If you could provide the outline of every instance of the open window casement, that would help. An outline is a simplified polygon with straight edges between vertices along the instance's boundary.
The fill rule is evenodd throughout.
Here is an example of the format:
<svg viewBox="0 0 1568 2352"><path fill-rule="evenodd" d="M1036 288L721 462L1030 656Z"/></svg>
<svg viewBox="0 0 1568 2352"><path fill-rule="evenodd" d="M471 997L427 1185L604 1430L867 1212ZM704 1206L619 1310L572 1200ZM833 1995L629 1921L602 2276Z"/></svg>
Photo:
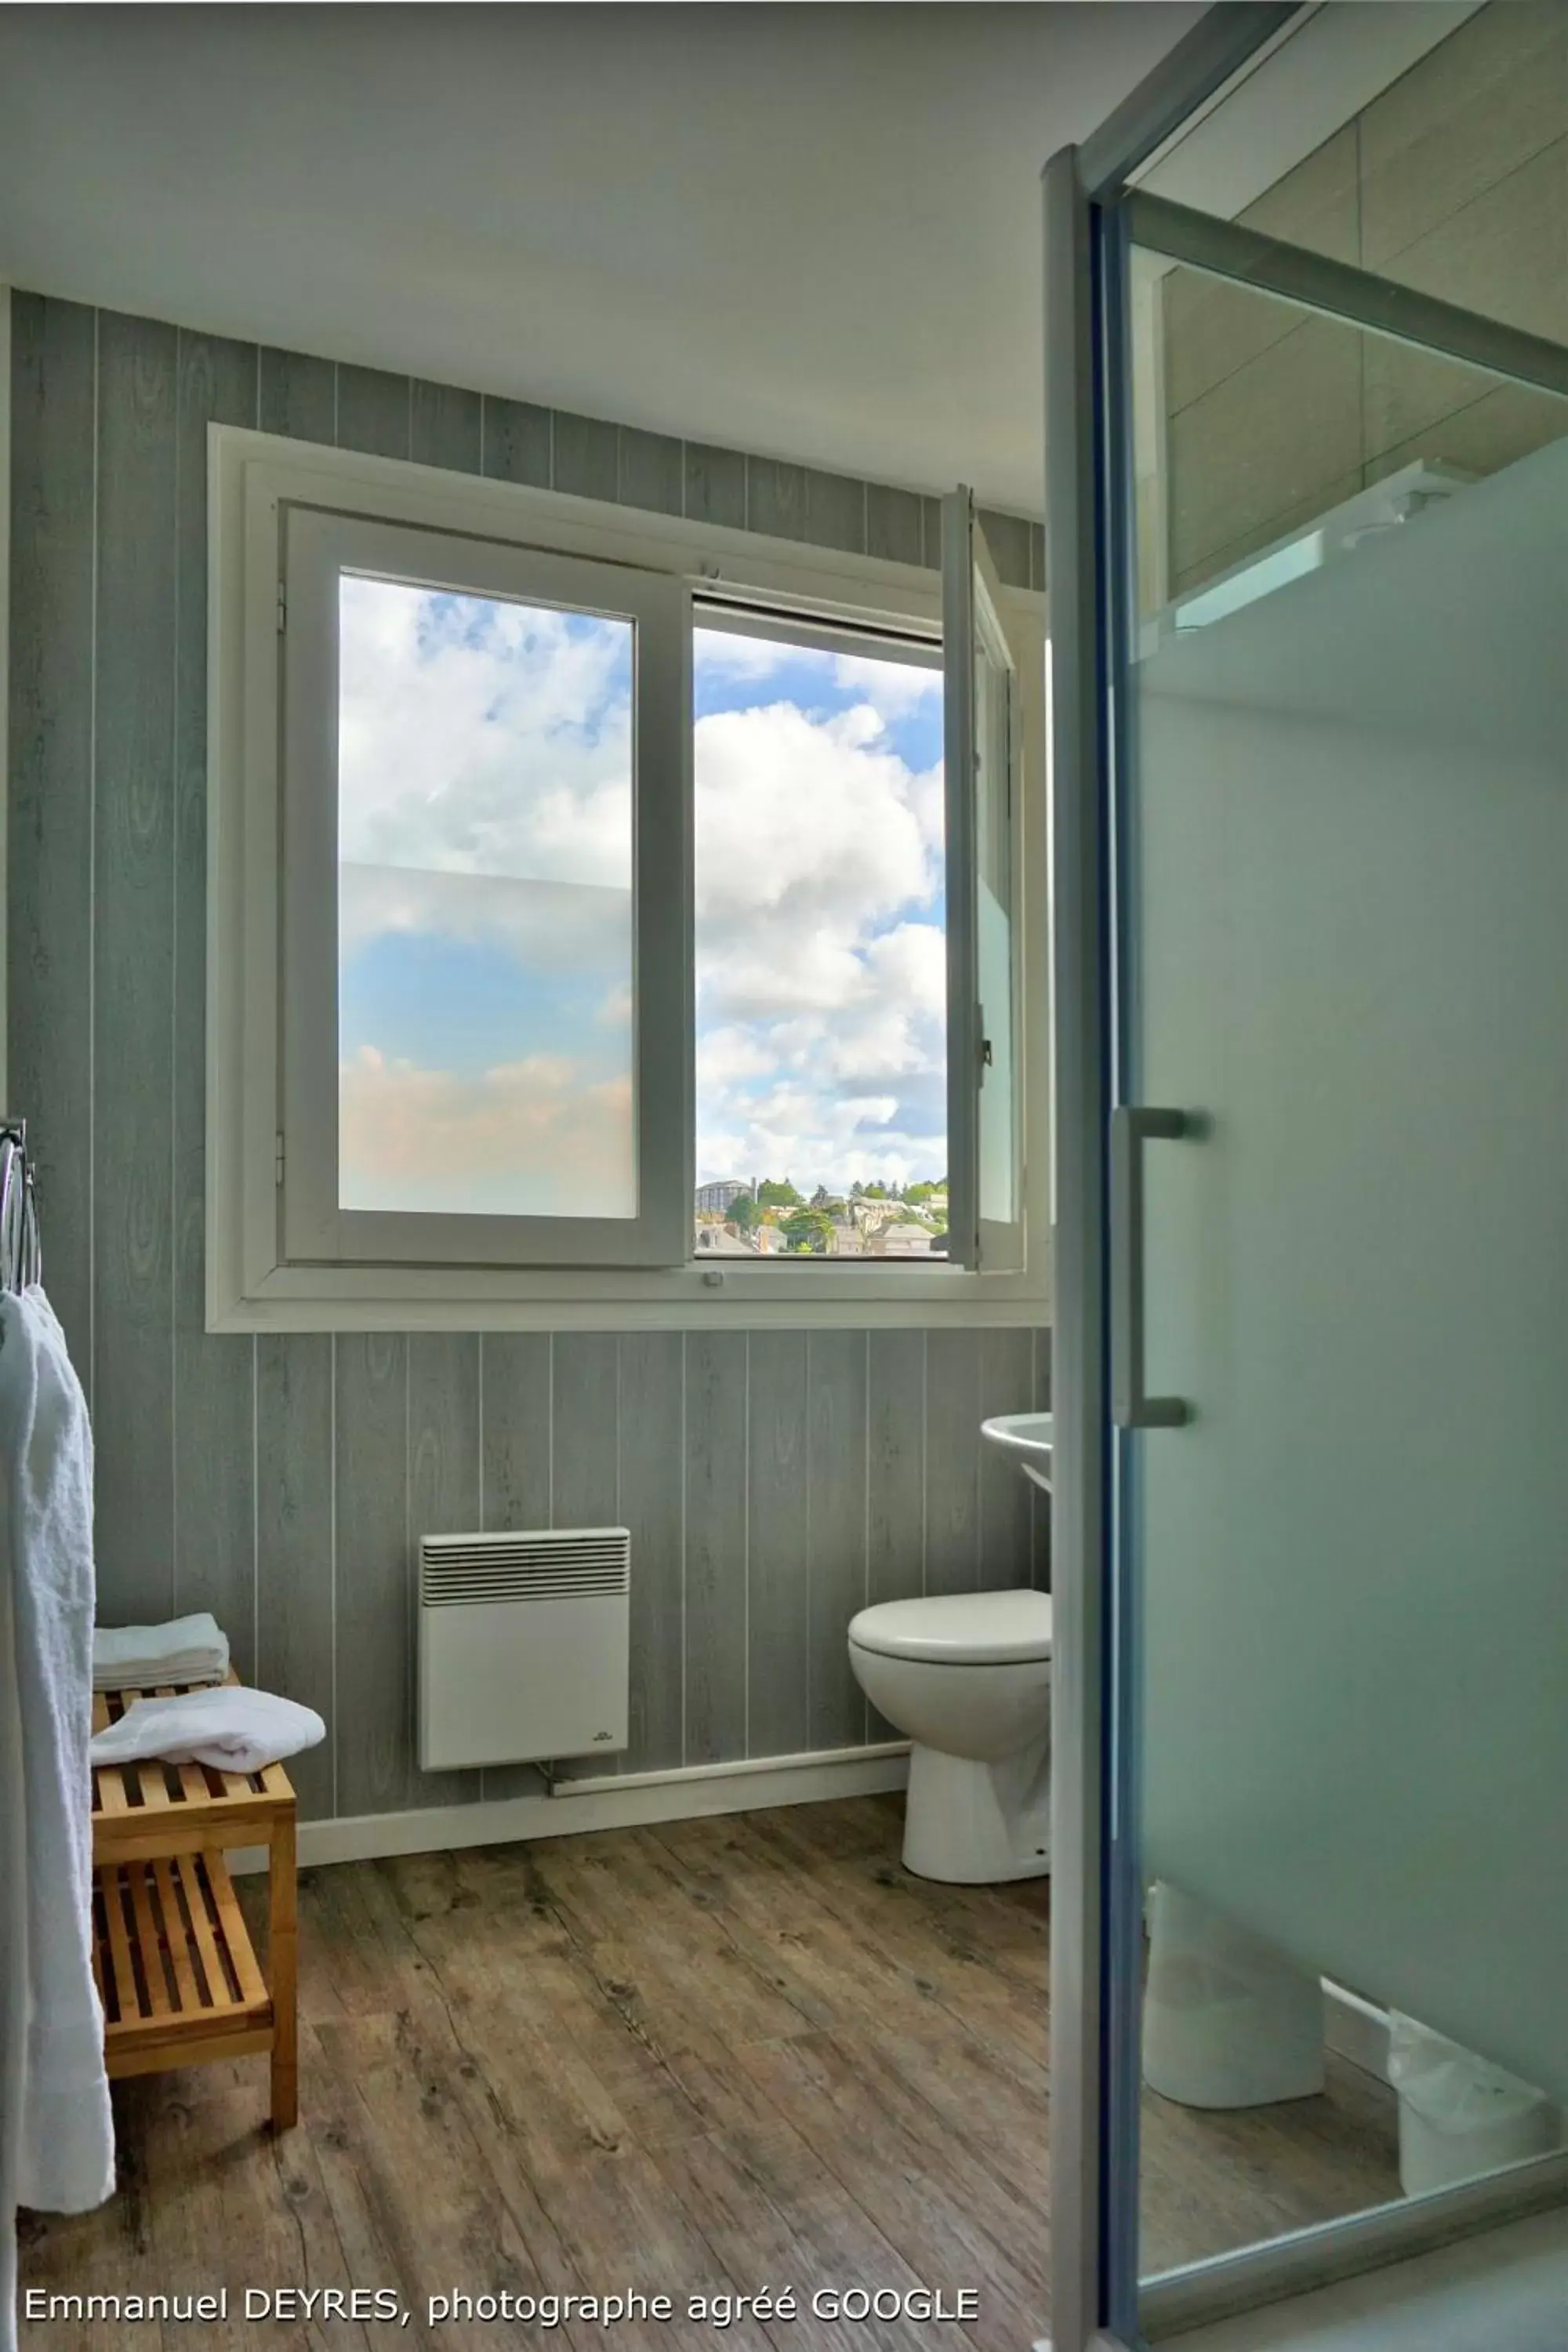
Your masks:
<svg viewBox="0 0 1568 2352"><path fill-rule="evenodd" d="M281 1255L295 1263L673 1266L689 1254L690 964L687 771L689 734L685 590L676 578L620 565L299 506L284 509L280 611L283 750L279 1207ZM498 646L507 650L507 727L493 719Z"/></svg>
<svg viewBox="0 0 1568 2352"><path fill-rule="evenodd" d="M997 574L968 489L961 488L944 499L942 536L947 900L949 1261L986 1273L1017 1273L1026 1264L1020 893L1022 850L1023 650L1010 635Z"/></svg>

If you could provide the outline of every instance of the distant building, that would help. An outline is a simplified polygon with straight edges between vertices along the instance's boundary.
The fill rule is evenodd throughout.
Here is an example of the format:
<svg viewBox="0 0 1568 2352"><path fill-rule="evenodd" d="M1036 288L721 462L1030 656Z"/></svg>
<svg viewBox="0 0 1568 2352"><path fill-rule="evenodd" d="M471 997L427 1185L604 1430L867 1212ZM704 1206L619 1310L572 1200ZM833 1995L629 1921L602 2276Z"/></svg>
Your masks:
<svg viewBox="0 0 1568 2352"><path fill-rule="evenodd" d="M696 1209L700 1211L724 1215L738 1197L751 1194L752 1185L741 1180L720 1180L697 1187L695 1198Z"/></svg>
<svg viewBox="0 0 1568 2352"><path fill-rule="evenodd" d="M868 1237L868 1254L875 1255L915 1256L929 1254L933 1237L929 1228L906 1222L892 1222L883 1225Z"/></svg>

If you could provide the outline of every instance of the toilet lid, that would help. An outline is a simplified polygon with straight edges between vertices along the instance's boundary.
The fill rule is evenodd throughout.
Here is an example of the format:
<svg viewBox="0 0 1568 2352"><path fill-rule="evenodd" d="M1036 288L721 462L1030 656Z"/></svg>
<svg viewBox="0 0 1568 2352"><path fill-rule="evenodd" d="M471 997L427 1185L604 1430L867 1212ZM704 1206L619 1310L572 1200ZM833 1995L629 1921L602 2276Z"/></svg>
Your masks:
<svg viewBox="0 0 1568 2352"><path fill-rule="evenodd" d="M1049 1659L1052 1649L1052 1604L1050 1595L1025 1589L910 1599L875 1605L856 1614L848 1629L851 1644L879 1654L940 1663L995 1664Z"/></svg>

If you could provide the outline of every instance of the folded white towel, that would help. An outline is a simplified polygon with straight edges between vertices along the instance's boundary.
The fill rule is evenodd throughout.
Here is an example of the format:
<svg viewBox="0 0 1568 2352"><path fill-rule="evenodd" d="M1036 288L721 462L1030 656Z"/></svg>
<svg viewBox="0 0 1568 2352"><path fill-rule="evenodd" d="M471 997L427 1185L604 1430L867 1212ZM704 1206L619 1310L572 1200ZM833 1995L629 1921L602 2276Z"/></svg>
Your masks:
<svg viewBox="0 0 1568 2352"><path fill-rule="evenodd" d="M316 1712L281 1696L247 1686L231 1685L170 1697L136 1699L118 1721L92 1737L89 1753L94 1766L155 1757L173 1763L195 1761L222 1771L251 1773L320 1742L325 1737L325 1724Z"/></svg>
<svg viewBox="0 0 1568 2352"><path fill-rule="evenodd" d="M229 1647L226 1636L209 1612L196 1612L160 1625L95 1629L93 1635L93 1687L100 1690L143 1689L156 1685L224 1682L229 1668Z"/></svg>

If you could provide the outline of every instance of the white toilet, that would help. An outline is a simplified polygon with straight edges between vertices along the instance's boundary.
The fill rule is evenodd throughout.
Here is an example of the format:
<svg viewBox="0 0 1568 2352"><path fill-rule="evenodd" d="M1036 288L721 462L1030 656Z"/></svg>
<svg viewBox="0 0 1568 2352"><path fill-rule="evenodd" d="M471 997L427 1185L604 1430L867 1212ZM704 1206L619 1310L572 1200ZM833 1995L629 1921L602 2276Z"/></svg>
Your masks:
<svg viewBox="0 0 1568 2352"><path fill-rule="evenodd" d="M923 1877L952 1883L986 1884L1041 1875L1049 1871L1051 1599L1033 1590L1007 1590L886 1602L858 1612L848 1629L849 1657L857 1680L881 1714L912 1740L902 1858L908 1869Z"/></svg>

